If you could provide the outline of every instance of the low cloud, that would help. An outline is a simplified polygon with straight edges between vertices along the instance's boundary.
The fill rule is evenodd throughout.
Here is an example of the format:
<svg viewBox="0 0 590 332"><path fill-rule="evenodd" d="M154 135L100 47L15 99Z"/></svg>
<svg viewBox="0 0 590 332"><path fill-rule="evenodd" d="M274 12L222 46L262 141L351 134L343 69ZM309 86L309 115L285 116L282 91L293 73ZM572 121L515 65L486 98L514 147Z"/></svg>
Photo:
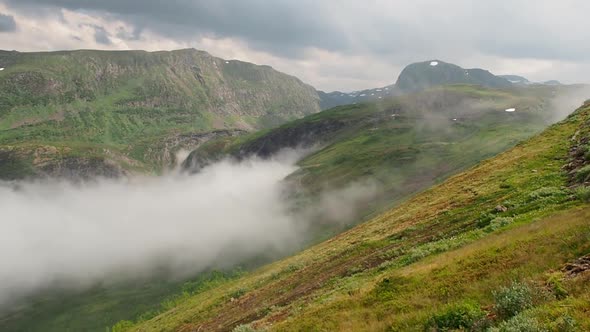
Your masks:
<svg viewBox="0 0 590 332"><path fill-rule="evenodd" d="M297 212L287 195L285 177L297 169L294 165L297 153L266 160L253 159L240 162L223 161L204 169L194 176L176 174L161 177L123 180L101 180L93 183L75 184L68 182L32 182L0 185L0 209L3 215L0 230L0 306L10 304L43 289L52 287L83 288L98 283L143 277L167 271L170 276L185 276L210 268L231 266L247 259L287 253L306 241L305 234L311 222L320 216L330 222L339 223L355 214L354 207L371 193L358 186L342 189L341 194L334 192L337 201L323 198L313 206L312 211L324 211L312 214Z"/></svg>
<svg viewBox="0 0 590 332"><path fill-rule="evenodd" d="M97 43L104 45L111 45L112 43L112 39L111 41L110 35L103 27L99 26L93 26L94 30L95 30L94 34L94 38Z"/></svg>
<svg viewBox="0 0 590 332"><path fill-rule="evenodd" d="M16 31L16 23L14 17L11 15L0 14L0 32L12 32Z"/></svg>
<svg viewBox="0 0 590 332"><path fill-rule="evenodd" d="M557 92L550 102L553 110L552 115L551 122L556 122L564 119L575 110L583 105L586 100L590 100L590 85L580 85L576 88L573 88Z"/></svg>

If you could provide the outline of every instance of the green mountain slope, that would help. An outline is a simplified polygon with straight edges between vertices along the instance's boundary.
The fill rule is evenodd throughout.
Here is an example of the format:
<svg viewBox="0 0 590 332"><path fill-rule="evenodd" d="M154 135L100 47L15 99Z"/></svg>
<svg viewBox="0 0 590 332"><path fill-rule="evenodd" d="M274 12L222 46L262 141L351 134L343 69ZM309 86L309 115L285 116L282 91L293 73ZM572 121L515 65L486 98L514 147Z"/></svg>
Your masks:
<svg viewBox="0 0 590 332"><path fill-rule="evenodd" d="M493 327L508 331L544 329L555 331L590 330L590 321L587 310L590 306L590 267L587 263L590 250L590 208L584 201L589 200L590 160L588 156L590 137L590 104L586 104L563 122L552 126L541 134L438 185L363 224L294 256L264 267L243 277L223 283L217 287L188 294L173 308L151 319L134 324L127 322L119 323L116 330L158 331L198 331L229 330L246 323L239 330L265 329L280 331L348 331L365 330L388 331L469 329L480 330Z"/></svg>
<svg viewBox="0 0 590 332"><path fill-rule="evenodd" d="M132 170L151 170L171 162L174 157L172 150L197 146L204 138L192 136L219 129L222 135L231 134L223 131L229 129L261 129L319 111L319 99L314 89L294 77L280 73L267 66L260 66L239 61L228 61L213 57L206 52L188 49L168 52L120 51L72 51L41 53L0 52L0 106L0 156L5 164L13 164L2 168L1 178L17 178L38 173L61 174L60 169L71 169L85 174L85 169L97 169L97 173L105 175Z"/></svg>
<svg viewBox="0 0 590 332"><path fill-rule="evenodd" d="M377 210L384 204L393 205L412 194L422 190L441 180L482 160L501 152L540 131L554 120L555 106L549 101L553 96L568 91L544 87L503 90L496 90L473 86L458 85L441 87L415 94L386 99L379 102L338 107L291 122L277 128L246 136L210 141L189 155L184 166L190 169L198 169L214 160L230 155L239 158L255 155L266 157L273 155L283 148L316 147L313 151L298 162L300 169L288 178L307 199L326 189L343 188L352 183L362 183L369 180L376 183L381 192L380 197L370 203L367 211ZM516 112L504 112L509 108L517 108Z"/></svg>

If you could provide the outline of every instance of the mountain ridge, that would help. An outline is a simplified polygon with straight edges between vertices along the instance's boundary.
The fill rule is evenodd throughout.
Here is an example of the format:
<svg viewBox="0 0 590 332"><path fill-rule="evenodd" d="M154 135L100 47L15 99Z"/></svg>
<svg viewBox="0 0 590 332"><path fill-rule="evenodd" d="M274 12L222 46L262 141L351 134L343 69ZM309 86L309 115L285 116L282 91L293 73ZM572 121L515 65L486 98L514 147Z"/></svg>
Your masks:
<svg viewBox="0 0 590 332"><path fill-rule="evenodd" d="M280 331L315 330L443 330L456 328L483 329L514 324L513 316L530 321L537 326L558 331L566 319L583 330L590 328L590 321L585 313L590 302L590 290L587 285L588 273L581 272L569 279L563 267L588 253L590 232L587 222L590 211L586 202L588 197L576 194L588 190L580 174L589 160L578 163L566 173L563 168L588 145L590 104L586 104L568 118L521 144L413 197L404 204L380 215L365 223L292 257L266 266L251 274L226 282L222 286L189 295L178 302L175 307L152 318L138 323L123 322L116 326L122 330L146 331L165 330L190 331L196 329L214 330L265 329ZM520 287L525 293L544 292L545 296L531 299L529 304L504 317L498 309L502 302L495 294L509 291L510 287ZM570 179L580 180L572 187Z"/></svg>
<svg viewBox="0 0 590 332"><path fill-rule="evenodd" d="M48 52L0 52L0 143L3 164L22 165L20 173L10 166L12 173L0 175L9 179L43 175L65 175L58 169L63 169L71 175L87 176L93 172L84 165L97 165L97 176L141 172L158 172L174 163L174 154L176 150L195 148L202 140L183 140L184 144L160 152L165 154L154 159L152 148L190 134L232 129L251 130L264 128L319 111L319 99L314 89L297 78L277 71L268 66L260 66L245 62L217 58L204 51L186 49L174 51L105 51L87 50Z"/></svg>
<svg viewBox="0 0 590 332"><path fill-rule="evenodd" d="M323 110L342 105L372 101L378 101L379 99L397 96L408 93L421 91L441 85L458 84L471 84L494 88L507 88L523 86L528 84L545 85L561 85L556 81L550 81L539 83L530 81L524 77L516 75L495 75L484 69L474 68L470 69L466 69L456 65L439 60L429 60L427 61L417 62L407 65L400 73L398 77L397 82L383 87L360 90L349 92L335 91L329 92L318 90L320 98L320 106ZM430 77L433 71L441 68L445 67L449 70L444 70L440 77Z"/></svg>

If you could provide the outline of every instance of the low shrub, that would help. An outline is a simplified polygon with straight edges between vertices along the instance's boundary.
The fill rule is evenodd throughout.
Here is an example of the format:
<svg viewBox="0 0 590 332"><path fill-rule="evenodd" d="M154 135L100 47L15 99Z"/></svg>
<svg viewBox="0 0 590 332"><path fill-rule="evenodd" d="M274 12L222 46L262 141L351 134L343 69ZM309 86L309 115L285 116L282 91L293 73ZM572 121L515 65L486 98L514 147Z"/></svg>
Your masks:
<svg viewBox="0 0 590 332"><path fill-rule="evenodd" d="M485 314L477 304L469 303L462 303L450 307L440 313L433 315L430 320L430 326L436 329L436 331L446 331L459 329L463 329L467 330L472 328L477 322L485 318Z"/></svg>
<svg viewBox="0 0 590 332"><path fill-rule="evenodd" d="M559 188L555 187L543 187L534 191L529 194L529 201L532 201L537 200L543 198L554 196L561 196L566 194L567 193L563 190Z"/></svg>
<svg viewBox="0 0 590 332"><path fill-rule="evenodd" d="M489 225L485 228L485 231L494 231L509 224L513 222L513 218L507 217L497 217L490 221Z"/></svg>
<svg viewBox="0 0 590 332"><path fill-rule="evenodd" d="M524 283L513 282L509 287L503 287L498 291L493 292L493 296L495 301L494 309L498 317L505 319L512 317L529 308L532 306L532 292L529 286Z"/></svg>
<svg viewBox="0 0 590 332"><path fill-rule="evenodd" d="M577 321L572 317L566 314L565 314L549 324L549 330L553 331L566 332L572 332L579 331L579 327Z"/></svg>
<svg viewBox="0 0 590 332"><path fill-rule="evenodd" d="M580 183L582 183L589 180L590 176L590 165L586 165L578 170L576 173L576 180Z"/></svg>
<svg viewBox="0 0 590 332"><path fill-rule="evenodd" d="M561 279L561 274L557 273L556 274L550 275L547 281L547 285L556 299L561 300L567 297L568 296L568 292L563 285Z"/></svg>
<svg viewBox="0 0 590 332"><path fill-rule="evenodd" d="M243 324L235 327L232 331L233 332L263 332L263 330L253 328L250 324Z"/></svg>
<svg viewBox="0 0 590 332"><path fill-rule="evenodd" d="M477 221L477 227L480 228L484 228L488 226L495 217L495 215L490 213L481 213L479 218Z"/></svg>
<svg viewBox="0 0 590 332"><path fill-rule="evenodd" d="M575 190L575 194L578 199L584 202L590 202L590 187L584 186L580 186Z"/></svg>
<svg viewBox="0 0 590 332"><path fill-rule="evenodd" d="M518 315L508 320L503 322L496 328L487 331L494 332L539 332L544 331L540 326L536 319L522 315Z"/></svg>
<svg viewBox="0 0 590 332"><path fill-rule="evenodd" d="M244 288L240 288L228 294L229 299L230 298L237 299L241 297L246 294L248 290Z"/></svg>

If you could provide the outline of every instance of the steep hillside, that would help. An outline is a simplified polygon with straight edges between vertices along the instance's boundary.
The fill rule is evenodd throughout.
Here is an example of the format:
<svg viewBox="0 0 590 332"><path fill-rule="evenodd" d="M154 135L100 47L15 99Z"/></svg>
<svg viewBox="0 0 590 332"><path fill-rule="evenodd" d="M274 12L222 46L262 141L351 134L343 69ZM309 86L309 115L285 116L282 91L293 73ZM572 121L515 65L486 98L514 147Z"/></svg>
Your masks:
<svg viewBox="0 0 590 332"><path fill-rule="evenodd" d="M81 173L96 169L98 174L107 175L140 169L151 170L174 160L174 153L169 151L197 146L206 136L193 135L214 131L221 135L231 135L227 129L258 129L272 126L319 111L319 99L314 89L295 78L276 71L271 68L233 60L229 61L213 57L205 52L188 49L168 52L120 51L72 51L41 53L25 53L0 51L0 115L0 156L12 171L0 173L1 178L17 178L38 173L61 174L60 169ZM26 167L13 167L9 165L22 165Z"/></svg>
<svg viewBox="0 0 590 332"><path fill-rule="evenodd" d="M590 198L589 178L590 104L586 104L563 122L552 126L543 133L432 188L417 195L402 205L323 243L292 257L267 266L247 275L210 288L185 294L167 311L146 321L118 323L115 330L154 331L229 331L239 326L235 331L271 330L276 331L354 331L362 330L388 331L468 329L479 330L495 327L502 331L535 331L543 329L555 331L589 330L590 278L588 259L590 252L590 208L585 202Z"/></svg>

